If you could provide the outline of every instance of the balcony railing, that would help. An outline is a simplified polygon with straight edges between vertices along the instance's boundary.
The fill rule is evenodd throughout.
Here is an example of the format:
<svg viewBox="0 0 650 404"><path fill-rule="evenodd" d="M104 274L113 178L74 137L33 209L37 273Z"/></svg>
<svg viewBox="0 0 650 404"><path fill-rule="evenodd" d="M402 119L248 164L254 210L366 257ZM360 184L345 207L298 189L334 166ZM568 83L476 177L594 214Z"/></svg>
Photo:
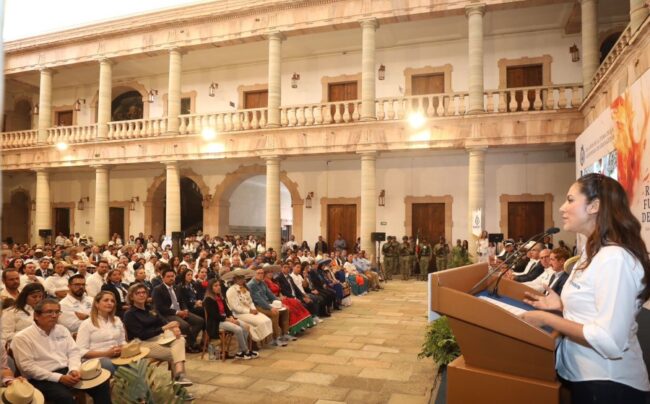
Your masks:
<svg viewBox="0 0 650 404"><path fill-rule="evenodd" d="M583 97L581 84L564 84L560 85L514 88L484 91L484 109L489 114L546 111L553 111L578 108ZM428 118L438 118L463 116L469 107L469 94L465 92L377 98L376 103L376 120L381 121L392 121L406 119L412 112L417 112ZM344 101L302 105L284 106L280 107L280 126L288 128L340 124L360 121L361 100ZM179 134L184 135L200 134L204 128L211 128L219 132L232 132L265 129L268 121L268 112L266 107L234 111L184 115L179 116ZM108 122L108 140L116 140L156 137L167 133L167 117L112 122ZM47 144L54 144L64 142L71 144L91 141L96 138L96 124L83 126L55 127L47 130ZM2 149L17 148L33 146L37 144L37 130L2 133Z"/></svg>
<svg viewBox="0 0 650 404"><path fill-rule="evenodd" d="M618 39L596 71L591 80L591 85L593 89L596 85L603 77L609 69L619 57L624 50L627 46L632 36L631 26L629 24L626 28L621 34Z"/></svg>

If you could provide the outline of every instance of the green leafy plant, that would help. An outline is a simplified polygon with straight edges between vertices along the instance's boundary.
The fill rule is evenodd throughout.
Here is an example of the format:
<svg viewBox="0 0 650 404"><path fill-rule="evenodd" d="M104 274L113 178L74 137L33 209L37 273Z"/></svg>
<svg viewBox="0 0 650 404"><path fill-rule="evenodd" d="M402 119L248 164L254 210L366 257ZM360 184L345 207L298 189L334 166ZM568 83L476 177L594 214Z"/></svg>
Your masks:
<svg viewBox="0 0 650 404"><path fill-rule="evenodd" d="M164 367L158 366L147 359L142 359L136 362L118 368L114 375L114 382L112 390L112 402L118 404L155 404L159 403L174 404L178 404L189 401L191 397L186 388L180 385L173 383L170 372Z"/></svg>
<svg viewBox="0 0 650 404"><path fill-rule="evenodd" d="M418 358L432 357L440 369L444 367L455 359L461 354L460 349L449 325L447 317L443 316L429 324L426 329L425 338L421 351L418 355Z"/></svg>

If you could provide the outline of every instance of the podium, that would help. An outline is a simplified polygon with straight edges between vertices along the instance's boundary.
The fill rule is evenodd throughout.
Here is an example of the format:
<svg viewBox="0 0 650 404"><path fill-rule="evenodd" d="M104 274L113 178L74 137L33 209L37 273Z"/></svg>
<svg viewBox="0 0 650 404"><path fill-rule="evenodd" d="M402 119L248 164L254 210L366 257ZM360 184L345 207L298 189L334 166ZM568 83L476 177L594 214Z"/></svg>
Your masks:
<svg viewBox="0 0 650 404"><path fill-rule="evenodd" d="M498 272L487 279L471 294L473 287L489 273L487 263L480 263L434 273L431 279L431 310L446 316L463 355L448 365L447 376L447 404L473 403L552 404L560 402L560 386L555 369L555 349L560 335L556 332L548 332L527 323L507 310L476 296L481 293L492 292L498 277ZM503 278L499 284L498 294L505 300L521 302L524 297L524 292L533 290L520 283Z"/></svg>

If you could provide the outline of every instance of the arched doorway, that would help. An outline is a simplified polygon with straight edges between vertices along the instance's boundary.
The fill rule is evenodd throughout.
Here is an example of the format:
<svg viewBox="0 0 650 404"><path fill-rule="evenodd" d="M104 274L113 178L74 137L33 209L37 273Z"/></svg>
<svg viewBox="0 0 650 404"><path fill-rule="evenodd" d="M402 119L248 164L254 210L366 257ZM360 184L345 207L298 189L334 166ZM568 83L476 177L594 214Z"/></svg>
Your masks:
<svg viewBox="0 0 650 404"><path fill-rule="evenodd" d="M266 192L266 175L257 175L246 179L236 186L229 199L229 205L234 208L229 210L229 225L228 234L242 235L255 234L253 235L265 236L266 227L266 208L265 204ZM293 215L291 203L291 194L287 186L281 183L280 189L281 199L281 215L282 237L287 238L292 231L293 221Z"/></svg>
<svg viewBox="0 0 650 404"><path fill-rule="evenodd" d="M137 90L131 90L122 93L114 98L111 104L111 121L118 121L138 119L143 119L143 103L142 96Z"/></svg>
<svg viewBox="0 0 650 404"><path fill-rule="evenodd" d="M602 41L600 48L600 63L602 64L604 60L607 56L613 47L616 43L622 32L616 32L609 35Z"/></svg>
<svg viewBox="0 0 650 404"><path fill-rule="evenodd" d="M2 235L3 241L10 239L16 243L28 243L30 230L30 206L31 204L29 195L27 191L19 188L11 194L10 203L3 203L3 212Z"/></svg>
<svg viewBox="0 0 650 404"><path fill-rule="evenodd" d="M30 101L25 99L15 101L14 108L11 118L11 123L7 129L9 131L30 130L32 127L32 105Z"/></svg>
<svg viewBox="0 0 650 404"><path fill-rule="evenodd" d="M181 177L180 185L181 195L181 230L187 234L196 234L197 231L203 229L203 208L202 204L203 198L199 186L191 179L187 177Z"/></svg>

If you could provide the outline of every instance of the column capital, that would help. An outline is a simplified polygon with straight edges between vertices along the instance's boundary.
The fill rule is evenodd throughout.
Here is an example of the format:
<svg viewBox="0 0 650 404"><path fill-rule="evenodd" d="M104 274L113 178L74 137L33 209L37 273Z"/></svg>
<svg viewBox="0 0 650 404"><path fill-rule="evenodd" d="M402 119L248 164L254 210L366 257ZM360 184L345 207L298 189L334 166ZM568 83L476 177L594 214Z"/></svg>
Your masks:
<svg viewBox="0 0 650 404"><path fill-rule="evenodd" d="M466 143L465 148L468 153L485 153L488 149L488 145L474 144L467 144Z"/></svg>
<svg viewBox="0 0 650 404"><path fill-rule="evenodd" d="M95 169L96 171L100 170L104 170L106 171L110 170L111 167L109 165L103 164L91 164L90 167Z"/></svg>
<svg viewBox="0 0 650 404"><path fill-rule="evenodd" d="M55 70L49 67L41 67L37 70L39 70L40 74L44 74L52 76L57 72Z"/></svg>
<svg viewBox="0 0 650 404"><path fill-rule="evenodd" d="M187 50L184 49L178 46L171 46L165 49L171 54L174 53L180 54L178 55L183 55L187 54Z"/></svg>
<svg viewBox="0 0 650 404"><path fill-rule="evenodd" d="M100 66L103 65L110 65L112 66L116 64L116 61L107 57L101 56L96 59Z"/></svg>
<svg viewBox="0 0 650 404"><path fill-rule="evenodd" d="M30 170L38 174L41 173L49 173L51 170L49 168L43 167L36 167L38 168L33 168Z"/></svg>
<svg viewBox="0 0 650 404"><path fill-rule="evenodd" d="M259 157L265 160L267 164L271 162L280 162L282 159L283 158L277 155L263 155Z"/></svg>
<svg viewBox="0 0 650 404"><path fill-rule="evenodd" d="M281 31L277 30L271 30L266 33L265 37L269 40L277 40L282 41L286 39L286 36Z"/></svg>
<svg viewBox="0 0 650 404"><path fill-rule="evenodd" d="M362 160L376 160L376 159L378 156L378 152L373 150L369 150L371 151L357 151L356 154L360 155Z"/></svg>
<svg viewBox="0 0 650 404"><path fill-rule="evenodd" d="M359 22L360 26L364 29L369 28L376 29L379 27L379 23L375 17L369 17L371 18L366 18L359 20Z"/></svg>
<svg viewBox="0 0 650 404"><path fill-rule="evenodd" d="M579 0L580 4L593 3L597 4L598 2L598 0Z"/></svg>
<svg viewBox="0 0 650 404"><path fill-rule="evenodd" d="M470 15L479 14L482 16L485 14L485 4L483 3L474 3L476 4L472 4L465 7L465 13L468 18Z"/></svg>
<svg viewBox="0 0 650 404"><path fill-rule="evenodd" d="M174 167L178 169L179 167L179 161L175 160L169 160L165 161L162 161L166 168Z"/></svg>

